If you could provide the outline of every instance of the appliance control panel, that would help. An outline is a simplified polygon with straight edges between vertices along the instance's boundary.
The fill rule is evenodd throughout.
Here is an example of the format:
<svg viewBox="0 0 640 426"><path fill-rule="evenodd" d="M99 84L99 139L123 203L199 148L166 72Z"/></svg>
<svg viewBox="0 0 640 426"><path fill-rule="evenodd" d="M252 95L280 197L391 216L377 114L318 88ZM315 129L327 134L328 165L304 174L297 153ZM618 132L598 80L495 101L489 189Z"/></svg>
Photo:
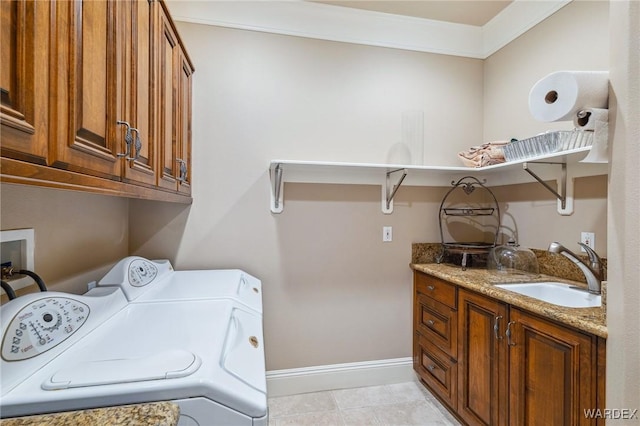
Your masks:
<svg viewBox="0 0 640 426"><path fill-rule="evenodd" d="M63 342L79 329L86 321L90 312L89 306L77 300L64 297L48 297L33 301L16 313L6 329L3 337L1 354L3 359L7 361L19 361L37 356L53 348Z"/></svg>
<svg viewBox="0 0 640 426"><path fill-rule="evenodd" d="M136 287L141 287L146 285L153 281L158 274L158 268L151 262L145 259L138 258L131 261L128 271L128 278L130 284Z"/></svg>
<svg viewBox="0 0 640 426"><path fill-rule="evenodd" d="M174 272L171 263L167 260L150 260L137 256L129 256L116 263L112 268L97 284L98 287L117 287L121 288L127 300L132 301L136 299L162 280L168 277Z"/></svg>

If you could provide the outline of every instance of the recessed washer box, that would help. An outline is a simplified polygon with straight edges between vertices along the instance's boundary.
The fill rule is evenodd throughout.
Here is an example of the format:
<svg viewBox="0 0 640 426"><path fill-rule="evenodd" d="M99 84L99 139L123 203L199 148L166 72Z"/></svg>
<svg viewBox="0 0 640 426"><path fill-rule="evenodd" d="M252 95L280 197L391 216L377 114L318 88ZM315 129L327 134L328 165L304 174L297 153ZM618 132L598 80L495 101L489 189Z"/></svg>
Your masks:
<svg viewBox="0 0 640 426"><path fill-rule="evenodd" d="M0 231L0 258L3 265L10 262L12 267L16 270L24 269L34 271L34 252L35 244L34 229L17 229L15 230L4 230ZM20 278L10 278L5 280L14 290L21 289L35 283L30 277L22 277Z"/></svg>

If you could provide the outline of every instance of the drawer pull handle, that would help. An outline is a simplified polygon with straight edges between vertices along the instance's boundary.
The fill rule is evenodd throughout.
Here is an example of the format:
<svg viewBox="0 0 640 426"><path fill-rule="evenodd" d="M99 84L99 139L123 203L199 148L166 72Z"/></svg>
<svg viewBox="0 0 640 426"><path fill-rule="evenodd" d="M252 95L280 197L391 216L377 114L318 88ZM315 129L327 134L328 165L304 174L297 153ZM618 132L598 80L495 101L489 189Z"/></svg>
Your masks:
<svg viewBox="0 0 640 426"><path fill-rule="evenodd" d="M134 141L131 135L130 137L131 141L127 143L129 149L131 145L132 140L134 144L134 149L135 155L132 157L128 156L124 157L129 161L134 161L138 159L139 158L142 147L142 143L140 137L140 133L138 129L136 128L131 127L127 130L130 131L136 131L136 136Z"/></svg>
<svg viewBox="0 0 640 426"><path fill-rule="evenodd" d="M516 346L516 342L515 344L512 340L512 334L511 327L514 323L515 325L515 321L511 321L507 324L507 328L505 333L507 337L507 344L510 346Z"/></svg>
<svg viewBox="0 0 640 426"><path fill-rule="evenodd" d="M428 320L426 324L430 327L432 327L435 323L434 321L430 319L431 320Z"/></svg>
<svg viewBox="0 0 640 426"><path fill-rule="evenodd" d="M131 146L133 142L133 137L131 133L132 129L133 129L128 122L119 120L115 122L118 125L126 125L125 139L124 137L125 143L125 148L126 148L124 153L118 153L116 154L118 158L124 158L122 157L129 158Z"/></svg>
<svg viewBox="0 0 640 426"><path fill-rule="evenodd" d="M187 182L187 173L188 169L187 168L187 164L185 160L178 158L176 160L179 164L179 176L177 179L181 184Z"/></svg>
<svg viewBox="0 0 640 426"><path fill-rule="evenodd" d="M435 289L436 288L432 285L428 285L427 288L428 290L433 292Z"/></svg>
<svg viewBox="0 0 640 426"><path fill-rule="evenodd" d="M499 324L500 320L504 317L500 316L496 316L495 319L493 328L494 332L495 339L497 340L501 340L502 338L503 337L499 335Z"/></svg>
<svg viewBox="0 0 640 426"><path fill-rule="evenodd" d="M427 369L431 372L433 372L437 367L435 365L431 364L427 366Z"/></svg>

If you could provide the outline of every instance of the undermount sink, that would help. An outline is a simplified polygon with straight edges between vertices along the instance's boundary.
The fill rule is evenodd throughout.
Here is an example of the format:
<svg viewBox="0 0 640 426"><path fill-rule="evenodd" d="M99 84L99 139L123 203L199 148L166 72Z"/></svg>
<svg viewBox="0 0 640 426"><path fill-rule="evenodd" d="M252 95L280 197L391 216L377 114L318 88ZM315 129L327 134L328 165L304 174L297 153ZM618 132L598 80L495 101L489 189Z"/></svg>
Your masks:
<svg viewBox="0 0 640 426"><path fill-rule="evenodd" d="M494 285L497 287L541 300L553 304L566 307L578 308L597 307L601 306L601 296L589 292L563 283L555 282L538 282L534 283L500 284Z"/></svg>

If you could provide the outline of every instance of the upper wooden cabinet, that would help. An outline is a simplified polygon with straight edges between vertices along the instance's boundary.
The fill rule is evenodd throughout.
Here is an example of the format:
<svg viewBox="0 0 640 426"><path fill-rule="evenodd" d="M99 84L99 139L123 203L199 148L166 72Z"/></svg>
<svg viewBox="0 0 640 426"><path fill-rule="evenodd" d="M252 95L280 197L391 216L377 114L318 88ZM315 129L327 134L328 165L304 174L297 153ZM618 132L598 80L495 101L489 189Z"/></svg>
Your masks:
<svg viewBox="0 0 640 426"><path fill-rule="evenodd" d="M47 75L49 64L49 36L50 2L32 1L4 1L0 2L1 23L0 28L0 92L1 151L2 157L12 158L46 165L48 149L48 106L49 82Z"/></svg>
<svg viewBox="0 0 640 426"><path fill-rule="evenodd" d="M162 0L122 0L45 2L20 0L2 3L2 37L11 43L2 43L2 181L22 183L168 201L191 202L190 171L181 175L180 160L184 158L190 170L191 77L193 68ZM164 185L163 154L166 144L170 145L172 185ZM173 52L167 57L162 32L167 26L172 32Z"/></svg>
<svg viewBox="0 0 640 426"><path fill-rule="evenodd" d="M124 98L124 80L125 24L122 9L125 3L114 1L64 1L53 3L54 15L51 31L52 50L50 72L50 79L52 83L52 142L50 147L49 164L53 167L115 180L121 176L123 163L117 154L122 151L123 140L116 123L124 114L122 102Z"/></svg>
<svg viewBox="0 0 640 426"><path fill-rule="evenodd" d="M159 103L164 110L159 117L158 136L159 146L159 185L164 188L190 194L191 144L191 86L193 67L178 39L177 32L163 3L158 12L158 53L160 62L173 65L169 67L159 68L158 80L159 94Z"/></svg>
<svg viewBox="0 0 640 426"><path fill-rule="evenodd" d="M156 86L157 70L167 66L159 62L157 67L158 54L153 48L158 45L155 41L156 19L155 15L158 3L142 0L144 1L128 1L125 6L126 22L126 45L131 47L126 49L125 70L126 93L124 107L124 120L137 130L132 131L132 144L128 158L125 162L124 177L127 181L139 182L149 185L157 185L158 167L157 131L154 126L157 122L153 105L161 111L162 107L158 100L158 94L152 89ZM126 124L118 130L126 133Z"/></svg>

